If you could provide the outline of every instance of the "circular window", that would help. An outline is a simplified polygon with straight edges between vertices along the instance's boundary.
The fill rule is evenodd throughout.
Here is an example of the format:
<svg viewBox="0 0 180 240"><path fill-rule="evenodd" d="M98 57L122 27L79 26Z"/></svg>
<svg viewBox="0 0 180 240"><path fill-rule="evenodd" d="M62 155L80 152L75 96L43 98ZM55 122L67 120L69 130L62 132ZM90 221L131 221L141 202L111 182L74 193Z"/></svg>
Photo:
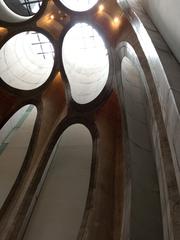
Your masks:
<svg viewBox="0 0 180 240"><path fill-rule="evenodd" d="M103 41L98 32L89 25L85 23L78 23L73 27L69 30L64 39L62 49L62 56L64 68L68 79L70 84L72 98L78 103L81 104L89 103L93 100L100 94L104 87L108 78L109 72L109 58L107 50Z"/></svg>
<svg viewBox="0 0 180 240"><path fill-rule="evenodd" d="M47 80L51 73L54 63L54 49L48 38L42 34L34 31L30 31L28 32L24 32L16 35L4 44L0 51L0 76L3 81L12 87L23 90L29 90L34 89L42 85Z"/></svg>
<svg viewBox="0 0 180 240"><path fill-rule="evenodd" d="M36 14L39 10L42 4L42 0L3 0L5 1L0 1L0 10L1 12L0 19L7 22L21 22L25 21L29 19Z"/></svg>
<svg viewBox="0 0 180 240"><path fill-rule="evenodd" d="M63 3L63 5L64 5L68 8L74 11L78 11L79 12L88 10L92 8L98 1L99 0L61 0L59 1Z"/></svg>

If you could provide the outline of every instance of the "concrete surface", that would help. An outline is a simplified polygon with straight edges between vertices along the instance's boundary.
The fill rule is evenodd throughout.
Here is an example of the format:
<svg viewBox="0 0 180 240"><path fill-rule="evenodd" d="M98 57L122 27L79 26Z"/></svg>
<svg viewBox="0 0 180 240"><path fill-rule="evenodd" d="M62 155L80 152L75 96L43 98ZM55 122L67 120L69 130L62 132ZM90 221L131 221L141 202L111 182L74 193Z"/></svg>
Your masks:
<svg viewBox="0 0 180 240"><path fill-rule="evenodd" d="M123 101L125 112L128 136L130 160L130 170L132 190L131 201L130 226L130 239L137 240L153 240L163 240L162 221L160 198L159 188L153 147L151 141L151 134L149 126L148 111L148 106L146 92L139 73L137 69L127 57L124 57L122 64L122 77Z"/></svg>
<svg viewBox="0 0 180 240"><path fill-rule="evenodd" d="M72 240L76 239L81 223L86 202L88 190L90 175L92 152L92 140L89 131L82 125L76 124L69 127L63 134L60 140L53 160L38 199L24 237L24 240L32 240L36 239L41 240L56 240L60 239L67 240Z"/></svg>
<svg viewBox="0 0 180 240"><path fill-rule="evenodd" d="M12 129L11 127L13 126L9 125L8 126L10 126L7 130L7 125L6 126L6 130L4 133L3 130L3 128L0 132L1 135L2 131L3 133L3 134L8 133L7 137L5 137L4 142L3 140L1 144L0 159L0 207L2 206L12 187L15 182L24 160L29 144L33 129L37 113L35 106L31 112L30 112L25 120L22 124L16 123L16 124ZM13 119L19 118L19 114L18 112L16 116L12 116L12 120ZM20 109L20 114L22 114L22 111Z"/></svg>

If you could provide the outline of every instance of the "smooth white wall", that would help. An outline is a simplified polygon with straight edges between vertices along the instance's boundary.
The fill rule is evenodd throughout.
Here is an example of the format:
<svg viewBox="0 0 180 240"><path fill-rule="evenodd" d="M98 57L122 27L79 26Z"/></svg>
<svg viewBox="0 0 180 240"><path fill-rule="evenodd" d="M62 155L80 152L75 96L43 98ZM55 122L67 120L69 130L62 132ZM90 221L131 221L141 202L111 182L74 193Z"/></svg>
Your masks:
<svg viewBox="0 0 180 240"><path fill-rule="evenodd" d="M178 0L142 0L145 9L152 19L154 23L168 44L171 49L178 60L179 62L180 60L180 1Z"/></svg>

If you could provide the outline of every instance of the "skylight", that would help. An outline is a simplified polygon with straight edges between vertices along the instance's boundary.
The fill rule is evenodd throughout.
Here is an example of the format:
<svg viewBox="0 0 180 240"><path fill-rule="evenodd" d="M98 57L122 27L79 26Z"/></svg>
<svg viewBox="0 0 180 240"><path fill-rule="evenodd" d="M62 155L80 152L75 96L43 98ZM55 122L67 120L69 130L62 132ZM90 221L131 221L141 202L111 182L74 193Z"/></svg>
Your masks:
<svg viewBox="0 0 180 240"><path fill-rule="evenodd" d="M74 11L79 11L79 12L88 10L92 8L98 1L99 0L60 0L60 2L61 2L68 8Z"/></svg>
<svg viewBox="0 0 180 240"><path fill-rule="evenodd" d="M54 58L54 49L52 45L48 39L42 34L37 32L33 32L33 31L31 32L27 32L28 35L29 33L29 41L31 42L32 48L32 49L34 52L35 53L44 59L51 60Z"/></svg>
<svg viewBox="0 0 180 240"><path fill-rule="evenodd" d="M42 2L42 0L20 0L21 4L27 9L29 15L31 16L33 14L37 13L39 10L41 6Z"/></svg>
<svg viewBox="0 0 180 240"><path fill-rule="evenodd" d="M106 83L108 77L109 69L109 58L107 50L103 41L101 37L95 29L89 25L85 23L79 23L72 27L66 35L63 44L62 54L64 67L70 84L72 97L78 103L82 104L87 103L95 99L100 93L104 87Z"/></svg>
<svg viewBox="0 0 180 240"><path fill-rule="evenodd" d="M54 63L54 50L53 46L47 37L41 33L32 31L24 32L18 34L14 36L5 43L2 47L0 51L0 76L4 82L12 87L23 90L29 90L34 89L40 86L45 82L46 82L48 78L51 73Z"/></svg>

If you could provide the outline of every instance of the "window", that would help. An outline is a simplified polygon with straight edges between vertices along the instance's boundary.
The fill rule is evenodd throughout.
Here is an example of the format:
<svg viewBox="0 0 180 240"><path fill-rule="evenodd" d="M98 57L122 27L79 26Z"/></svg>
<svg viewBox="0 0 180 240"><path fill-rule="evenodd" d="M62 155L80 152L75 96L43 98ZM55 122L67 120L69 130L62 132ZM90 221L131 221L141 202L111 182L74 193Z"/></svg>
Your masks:
<svg viewBox="0 0 180 240"><path fill-rule="evenodd" d="M60 2L61 2L68 8L74 11L85 11L90 9L99 1L97 0L60 0Z"/></svg>

